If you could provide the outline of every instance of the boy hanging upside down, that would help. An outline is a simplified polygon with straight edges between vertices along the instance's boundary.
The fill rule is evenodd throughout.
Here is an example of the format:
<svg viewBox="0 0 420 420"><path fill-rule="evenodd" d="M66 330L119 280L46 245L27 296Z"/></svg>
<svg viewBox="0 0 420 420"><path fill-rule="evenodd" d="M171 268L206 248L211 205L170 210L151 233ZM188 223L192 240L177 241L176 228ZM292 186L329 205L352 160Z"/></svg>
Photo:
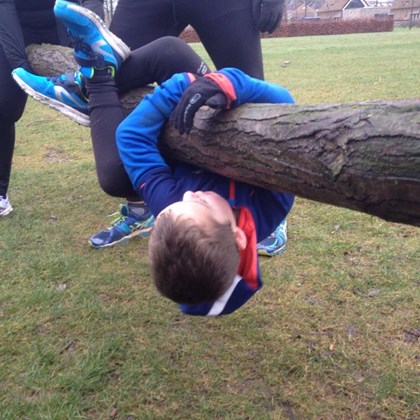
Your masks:
<svg viewBox="0 0 420 420"><path fill-rule="evenodd" d="M157 144L162 127L169 118L181 134L191 130L195 113L203 105L226 109L250 102L294 103L287 89L249 77L239 70L228 68L198 78L186 73L176 75L156 89L153 94L146 97L120 125L117 131L117 143L123 163L135 189L144 197L156 219L149 242L149 253L152 275L156 286L163 295L178 303L183 312L194 315L219 315L231 313L242 305L262 286L256 248L257 242L268 235L286 217L292 206L294 198L291 194L275 192L240 182L175 161L168 161L160 154Z"/></svg>

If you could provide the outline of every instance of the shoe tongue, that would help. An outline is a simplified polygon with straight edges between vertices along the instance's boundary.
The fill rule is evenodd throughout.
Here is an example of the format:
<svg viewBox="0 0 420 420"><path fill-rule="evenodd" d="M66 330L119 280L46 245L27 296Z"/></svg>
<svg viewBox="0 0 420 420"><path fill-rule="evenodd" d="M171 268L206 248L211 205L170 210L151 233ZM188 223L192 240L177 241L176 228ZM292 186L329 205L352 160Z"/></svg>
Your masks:
<svg viewBox="0 0 420 420"><path fill-rule="evenodd" d="M120 214L125 217L127 217L129 214L129 209L128 205L122 205L120 209Z"/></svg>
<svg viewBox="0 0 420 420"><path fill-rule="evenodd" d="M144 206L133 206L129 205L128 208L130 213L131 213L139 217L144 216L145 212L146 214L146 208L145 210Z"/></svg>

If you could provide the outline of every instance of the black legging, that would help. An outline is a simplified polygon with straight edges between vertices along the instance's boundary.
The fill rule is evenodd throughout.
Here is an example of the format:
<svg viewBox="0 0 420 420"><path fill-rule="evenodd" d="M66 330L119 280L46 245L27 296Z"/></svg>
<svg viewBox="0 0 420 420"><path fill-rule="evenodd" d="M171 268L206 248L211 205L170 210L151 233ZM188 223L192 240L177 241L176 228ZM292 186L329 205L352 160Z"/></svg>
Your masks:
<svg viewBox="0 0 420 420"><path fill-rule="evenodd" d="M5 54L0 46L0 137L0 196L5 196L8 190L10 178L15 140L15 122L19 120L23 113L26 102L26 95L13 80L7 81L10 76L10 71L8 66L3 59Z"/></svg>
<svg viewBox="0 0 420 420"><path fill-rule="evenodd" d="M27 96L14 81L11 75L12 69L6 57L2 46L0 44L0 196L6 195L9 186L15 139L15 124L21 117L25 108ZM30 41L27 45L30 43L40 43L44 42L58 44L58 38L56 28L52 27L48 32L43 33L43 38L35 41L27 36ZM30 70L29 63L23 61L20 65Z"/></svg>
<svg viewBox="0 0 420 420"><path fill-rule="evenodd" d="M207 66L188 44L178 38L172 37L163 37L145 46L133 51L129 59L122 64L115 81L109 77L96 77L86 83L89 100L89 111L91 127L91 135L98 179L100 186L107 194L117 197L123 197L130 201L138 201L139 197L135 192L120 159L116 143L115 134L117 128L124 117L118 94L137 87L141 87L155 82L160 84L176 73L187 72L202 75L209 71Z"/></svg>
<svg viewBox="0 0 420 420"><path fill-rule="evenodd" d="M195 29L214 64L216 68L231 67L237 67L252 76L260 79L264 79L260 34L253 24L251 0L119 0L111 25L110 29L133 49L137 48L163 36L178 36L189 24Z"/></svg>
<svg viewBox="0 0 420 420"><path fill-rule="evenodd" d="M11 73L14 68L22 67L29 71L32 71L24 49L26 45L46 43L70 46L70 42L63 24L56 20L53 12L54 0L18 0L1 2L0 19L0 196L6 196L9 186L15 140L15 123L21 118L26 104L27 96L19 87L12 78ZM103 17L103 0L72 0L94 11Z"/></svg>

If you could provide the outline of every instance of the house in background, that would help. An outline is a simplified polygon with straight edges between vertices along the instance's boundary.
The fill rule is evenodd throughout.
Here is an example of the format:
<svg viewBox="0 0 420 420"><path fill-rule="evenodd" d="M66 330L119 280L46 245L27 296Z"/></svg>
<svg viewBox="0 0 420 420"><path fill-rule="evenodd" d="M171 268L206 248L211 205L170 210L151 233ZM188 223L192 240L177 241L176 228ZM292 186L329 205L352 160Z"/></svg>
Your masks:
<svg viewBox="0 0 420 420"><path fill-rule="evenodd" d="M394 26L420 26L420 0L395 0L391 8L391 12L394 17Z"/></svg>
<svg viewBox="0 0 420 420"><path fill-rule="evenodd" d="M366 0L326 0L319 9L318 12L318 17L322 19L335 20L339 20L344 19L344 11L346 10L367 8L368 4Z"/></svg>
<svg viewBox="0 0 420 420"><path fill-rule="evenodd" d="M318 11L317 16L323 20L342 20L375 18L376 15L385 15L390 13L390 2L385 3L379 0L375 1L369 0L326 0L324 2Z"/></svg>

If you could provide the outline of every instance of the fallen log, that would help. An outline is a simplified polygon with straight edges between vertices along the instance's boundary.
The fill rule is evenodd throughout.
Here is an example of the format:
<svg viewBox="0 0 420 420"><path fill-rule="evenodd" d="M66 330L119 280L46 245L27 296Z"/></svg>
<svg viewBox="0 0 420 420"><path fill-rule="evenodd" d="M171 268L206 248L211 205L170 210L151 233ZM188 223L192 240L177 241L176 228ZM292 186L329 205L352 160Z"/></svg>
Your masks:
<svg viewBox="0 0 420 420"><path fill-rule="evenodd" d="M170 125L166 126L161 139L162 152L168 155L235 179L278 191L287 191L302 197L367 213L390 221L420 226L420 99L394 101L379 101L316 105L248 104L231 111L214 111L205 107L196 115L194 127L189 135L179 135ZM43 45L28 47L30 61L37 73L50 76L76 68L69 48ZM138 89L122 96L121 100L127 113L134 108L144 94L151 90Z"/></svg>

